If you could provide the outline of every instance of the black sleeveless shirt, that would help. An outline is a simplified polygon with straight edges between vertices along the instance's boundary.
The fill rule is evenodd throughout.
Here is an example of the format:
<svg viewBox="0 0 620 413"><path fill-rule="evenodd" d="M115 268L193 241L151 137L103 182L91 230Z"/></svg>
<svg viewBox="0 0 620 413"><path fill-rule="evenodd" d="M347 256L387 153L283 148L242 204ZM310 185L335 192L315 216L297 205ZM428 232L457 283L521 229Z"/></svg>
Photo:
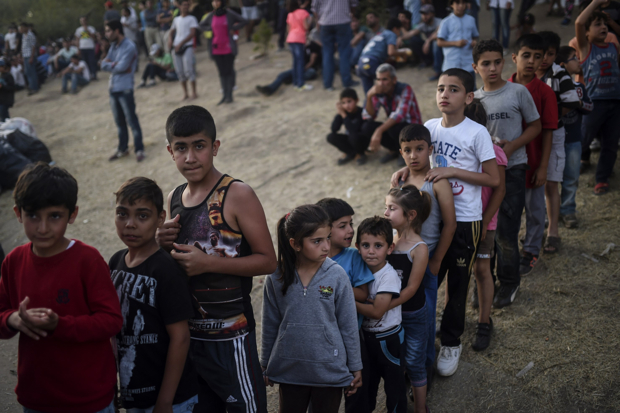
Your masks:
<svg viewBox="0 0 620 413"><path fill-rule="evenodd" d="M387 256L387 261L393 266L401 280L401 292L407 285L410 277L413 264L411 257L411 251L419 245L426 243L421 242L414 245L409 251L395 251L391 254ZM406 311L410 312L419 310L425 306L425 295L423 281L422 281L413 297L411 298L401 306L401 311Z"/></svg>
<svg viewBox="0 0 620 413"><path fill-rule="evenodd" d="M225 340L244 335L255 329L255 323L250 295L252 288L252 278L226 274L207 272L190 278L190 285L197 309L194 319L189 320L190 332L193 339L216 341ZM240 182L227 175L223 175L206 198L200 204L193 207L185 207L182 202L182 195L188 184L186 183L176 188L171 199L171 216L180 215L181 229L176 242L180 244L192 245L211 255L229 258L243 257L251 254L250 246L242 233L234 230L226 223L223 211L228 190L233 182Z"/></svg>

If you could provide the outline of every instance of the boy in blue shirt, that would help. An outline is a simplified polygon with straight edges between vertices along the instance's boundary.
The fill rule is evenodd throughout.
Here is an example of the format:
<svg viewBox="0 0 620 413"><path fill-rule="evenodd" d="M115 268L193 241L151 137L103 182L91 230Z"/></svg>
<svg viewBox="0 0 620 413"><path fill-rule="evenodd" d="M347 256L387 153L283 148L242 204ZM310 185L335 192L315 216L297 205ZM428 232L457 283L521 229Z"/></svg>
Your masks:
<svg viewBox="0 0 620 413"><path fill-rule="evenodd" d="M467 4L465 0L450 0L450 6L454 12L443 20L437 34L437 45L443 48L444 61L442 67L443 71L454 68L459 68L471 73L474 78L474 90L475 88L475 73L472 67L473 62L472 51L476 44L479 34L475 20L472 16L466 14Z"/></svg>

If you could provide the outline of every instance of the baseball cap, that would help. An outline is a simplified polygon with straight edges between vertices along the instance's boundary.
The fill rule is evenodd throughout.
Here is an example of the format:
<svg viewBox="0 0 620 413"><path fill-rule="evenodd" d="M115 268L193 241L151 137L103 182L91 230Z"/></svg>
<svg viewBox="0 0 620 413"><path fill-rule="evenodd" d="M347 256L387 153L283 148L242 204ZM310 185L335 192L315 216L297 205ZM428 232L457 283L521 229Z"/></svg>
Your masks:
<svg viewBox="0 0 620 413"><path fill-rule="evenodd" d="M113 3L112 1L109 1L105 2L105 7L108 8L109 8L113 7Z"/></svg>
<svg viewBox="0 0 620 413"><path fill-rule="evenodd" d="M420 11L421 14L435 13L435 10L433 5L429 4L425 4L421 6Z"/></svg>
<svg viewBox="0 0 620 413"><path fill-rule="evenodd" d="M155 43L151 46L150 51L150 56L154 56L160 49L160 46L156 43Z"/></svg>

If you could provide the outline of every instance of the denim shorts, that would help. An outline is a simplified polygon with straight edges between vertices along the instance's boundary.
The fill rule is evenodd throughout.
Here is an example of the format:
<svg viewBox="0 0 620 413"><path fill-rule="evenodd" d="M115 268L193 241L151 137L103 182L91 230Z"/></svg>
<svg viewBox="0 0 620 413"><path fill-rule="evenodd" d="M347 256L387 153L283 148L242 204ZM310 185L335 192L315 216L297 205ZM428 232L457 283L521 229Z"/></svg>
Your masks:
<svg viewBox="0 0 620 413"><path fill-rule="evenodd" d="M111 403L108 406L101 410L95 413L115 413L114 398ZM44 413L39 411L30 409L23 407L23 413Z"/></svg>
<svg viewBox="0 0 620 413"><path fill-rule="evenodd" d="M418 310L409 312L402 311L402 326L405 332L405 358L406 370L413 387L424 387L427 383L427 372L425 366L428 335L427 316L427 304L425 303L424 307Z"/></svg>
<svg viewBox="0 0 620 413"><path fill-rule="evenodd" d="M172 406L173 413L192 413L194 407L198 402L198 395L196 395L183 402L176 404ZM134 408L126 410L127 413L152 413L155 406L152 406L148 408Z"/></svg>

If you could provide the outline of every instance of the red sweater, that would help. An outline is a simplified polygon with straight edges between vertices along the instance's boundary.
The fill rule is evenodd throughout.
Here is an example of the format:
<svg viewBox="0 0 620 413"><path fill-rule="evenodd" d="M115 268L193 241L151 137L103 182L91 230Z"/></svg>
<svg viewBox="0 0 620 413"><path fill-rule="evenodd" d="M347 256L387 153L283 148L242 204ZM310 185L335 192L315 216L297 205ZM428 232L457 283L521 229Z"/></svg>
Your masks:
<svg viewBox="0 0 620 413"><path fill-rule="evenodd" d="M111 281L108 267L97 250L77 240L72 247L54 256L45 258L39 257L32 252L31 243L15 248L2 263L0 283L0 339L12 338L17 333L8 327L7 320L27 295L30 299L29 308L50 308L59 315L58 325L53 333L37 341L20 333L18 352L18 383L15 390L20 404L30 409L52 413L92 413L103 409L112 402L116 380L116 366L110 339L120 331L123 322L117 294Z"/></svg>

